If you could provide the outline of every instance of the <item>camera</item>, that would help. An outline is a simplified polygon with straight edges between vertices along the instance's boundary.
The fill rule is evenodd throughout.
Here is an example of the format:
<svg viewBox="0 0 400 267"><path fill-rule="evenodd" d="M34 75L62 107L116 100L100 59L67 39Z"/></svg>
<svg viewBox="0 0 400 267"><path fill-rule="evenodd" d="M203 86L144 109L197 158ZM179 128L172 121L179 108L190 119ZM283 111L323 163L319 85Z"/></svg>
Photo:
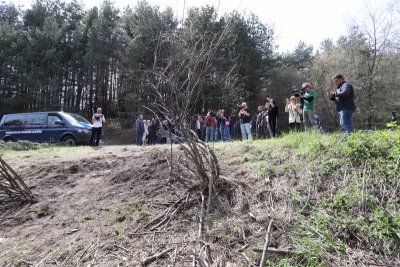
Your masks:
<svg viewBox="0 0 400 267"><path fill-rule="evenodd" d="M294 89L292 90L294 91L292 91L295 97L300 97L300 95L304 95L305 93L304 89L296 88Z"/></svg>
<svg viewBox="0 0 400 267"><path fill-rule="evenodd" d="M100 115L96 115L94 116L97 121L99 121L100 120L102 116Z"/></svg>

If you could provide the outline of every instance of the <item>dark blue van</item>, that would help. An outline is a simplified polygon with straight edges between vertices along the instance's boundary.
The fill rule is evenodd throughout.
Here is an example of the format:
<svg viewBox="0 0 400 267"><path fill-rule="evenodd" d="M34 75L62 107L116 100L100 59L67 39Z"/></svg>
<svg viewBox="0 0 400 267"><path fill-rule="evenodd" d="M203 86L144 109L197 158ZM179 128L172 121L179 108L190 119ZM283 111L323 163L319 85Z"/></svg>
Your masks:
<svg viewBox="0 0 400 267"><path fill-rule="evenodd" d="M56 143L63 142L71 145L82 144L88 144L91 136L92 127L90 122L82 116L77 114L62 112L34 112L28 113L7 114L2 116L0 123L0 140L7 142L22 140L27 140L33 142L39 142Z"/></svg>

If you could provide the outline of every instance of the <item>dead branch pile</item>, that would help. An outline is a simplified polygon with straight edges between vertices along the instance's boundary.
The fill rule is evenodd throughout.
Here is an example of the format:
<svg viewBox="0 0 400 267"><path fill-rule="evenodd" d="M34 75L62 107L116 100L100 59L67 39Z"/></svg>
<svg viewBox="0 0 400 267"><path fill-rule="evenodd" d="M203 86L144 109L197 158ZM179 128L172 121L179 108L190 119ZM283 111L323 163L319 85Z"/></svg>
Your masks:
<svg viewBox="0 0 400 267"><path fill-rule="evenodd" d="M6 203L19 202L33 202L33 196L30 190L18 174L0 157L0 204Z"/></svg>

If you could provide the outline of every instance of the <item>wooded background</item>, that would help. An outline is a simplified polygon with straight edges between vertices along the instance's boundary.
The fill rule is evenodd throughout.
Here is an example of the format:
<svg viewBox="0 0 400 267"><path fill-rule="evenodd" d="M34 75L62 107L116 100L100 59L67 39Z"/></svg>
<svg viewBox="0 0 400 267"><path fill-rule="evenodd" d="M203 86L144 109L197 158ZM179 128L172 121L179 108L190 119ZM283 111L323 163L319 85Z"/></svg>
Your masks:
<svg viewBox="0 0 400 267"><path fill-rule="evenodd" d="M183 20L178 20L171 9L162 10L143 1L138 3L134 8L119 10L109 1L104 1L101 6L86 10L78 2L46 1L39 0L25 11L13 4L0 3L0 114L19 112L59 110L78 113L90 118L97 107L101 106L107 118L117 118L128 121L123 127L133 127L133 121L140 112L148 118L153 116L145 107L150 106L154 98L148 85L148 73L165 64L172 51L182 51L182 47L188 49L199 44L208 45L225 33L212 62L212 66L205 78L197 86L201 97L195 100L193 115L223 108L230 114L236 114L239 103L246 101L254 113L258 105L264 105L266 96L271 95L280 106L279 127L283 131L287 125L287 115L283 111L285 99L290 97L293 88L299 88L303 82L310 82L317 91L317 111L327 128L334 130L338 129L338 120L333 103L326 98L326 90L334 90L331 80L332 75L340 73L355 87L357 111L355 118L355 128L383 128L393 111L400 111L400 99L399 10L392 6L382 6L378 8L365 8L365 20L349 22L348 31L335 42L330 39L324 40L318 49L306 44L307 40L300 41L294 51L279 54L273 27L264 23L255 15L245 16L237 12L219 15L214 7L207 6L190 9ZM179 44L180 49L176 50L170 46ZM307 32L313 29L303 29Z"/></svg>

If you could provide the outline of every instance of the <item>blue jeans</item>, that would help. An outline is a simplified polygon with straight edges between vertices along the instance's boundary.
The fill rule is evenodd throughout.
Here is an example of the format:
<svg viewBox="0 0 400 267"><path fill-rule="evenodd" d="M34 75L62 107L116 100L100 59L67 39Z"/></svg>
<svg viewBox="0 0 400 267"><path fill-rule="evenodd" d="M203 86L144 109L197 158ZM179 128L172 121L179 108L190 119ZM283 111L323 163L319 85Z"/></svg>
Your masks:
<svg viewBox="0 0 400 267"><path fill-rule="evenodd" d="M215 141L214 140L214 128L210 127L207 127L206 130L206 134L205 141L206 143L210 141L211 142Z"/></svg>
<svg viewBox="0 0 400 267"><path fill-rule="evenodd" d="M250 123L241 123L240 126L241 128L242 138L243 142L245 140L250 140L252 139Z"/></svg>
<svg viewBox="0 0 400 267"><path fill-rule="evenodd" d="M226 141L230 140L231 139L230 135L229 128L228 126L224 125L221 124L220 129L221 134L221 138L223 142Z"/></svg>
<svg viewBox="0 0 400 267"><path fill-rule="evenodd" d="M353 125L352 120L354 112L354 110L342 110L338 112L339 114L340 124L341 126L344 130L346 134L350 134L353 130Z"/></svg>
<svg viewBox="0 0 400 267"><path fill-rule="evenodd" d="M136 137L136 145L137 145L141 146L143 141L143 133L141 134L137 134Z"/></svg>

